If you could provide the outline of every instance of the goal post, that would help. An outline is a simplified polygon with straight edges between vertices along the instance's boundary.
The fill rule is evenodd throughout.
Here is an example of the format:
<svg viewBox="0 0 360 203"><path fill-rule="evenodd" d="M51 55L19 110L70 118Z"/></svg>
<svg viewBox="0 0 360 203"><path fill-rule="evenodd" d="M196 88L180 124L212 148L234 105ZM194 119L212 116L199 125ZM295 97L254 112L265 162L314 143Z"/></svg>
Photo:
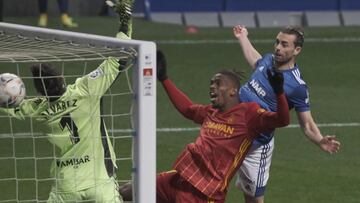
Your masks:
<svg viewBox="0 0 360 203"><path fill-rule="evenodd" d="M133 166L132 166L134 189L134 202L141 203L155 203L156 199L156 46L154 42L135 40L120 40L115 38L96 35L57 30L5 23L0 23L0 46L6 46L0 54L0 65L3 63L14 63L18 64L27 63L52 62L71 62L101 60L113 55L115 52L123 50L135 50L131 53L136 56L132 71L132 77L130 81L132 88L132 117L133 129L127 130L132 134L133 156ZM85 65L86 71L92 70ZM31 131L35 130L31 125ZM13 133L11 128L9 133ZM27 48L33 46L30 50Z"/></svg>
<svg viewBox="0 0 360 203"><path fill-rule="evenodd" d="M137 94L135 95L136 105L134 115L135 139L135 172L139 175L134 177L135 187L135 196L136 202L143 203L147 202L151 203L151 202L155 203L156 199L156 122L156 49L153 43L152 46L145 46L139 47L139 57L138 58L139 68L134 69L134 75L137 80L135 80L134 89Z"/></svg>

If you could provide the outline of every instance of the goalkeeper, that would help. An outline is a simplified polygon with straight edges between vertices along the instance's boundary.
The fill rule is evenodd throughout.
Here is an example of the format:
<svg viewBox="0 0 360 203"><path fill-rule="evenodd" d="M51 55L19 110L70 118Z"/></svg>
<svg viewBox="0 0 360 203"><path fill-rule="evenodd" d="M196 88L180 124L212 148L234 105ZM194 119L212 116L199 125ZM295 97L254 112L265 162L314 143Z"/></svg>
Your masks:
<svg viewBox="0 0 360 203"><path fill-rule="evenodd" d="M56 178L49 195L48 202L75 202L82 201L109 202L114 203L119 202L123 202L122 198L118 191L119 186L115 178L115 171L117 168L115 161L115 154L108 136L104 122L101 117L101 98L117 77L130 63L125 59L117 59L109 57L96 70L85 76L78 78L74 84L66 86L63 76L53 67L47 64L41 64L33 65L31 69L34 79L34 84L36 89L42 96L36 98L24 100L19 107L12 109L8 109L0 108L3 111L19 119L30 117L42 124L49 141L60 149L60 154L53 163L51 167L51 174ZM128 11L124 13L120 13L120 30L122 38L131 38L131 12L132 0L122 0L115 5L115 10L119 12Z"/></svg>

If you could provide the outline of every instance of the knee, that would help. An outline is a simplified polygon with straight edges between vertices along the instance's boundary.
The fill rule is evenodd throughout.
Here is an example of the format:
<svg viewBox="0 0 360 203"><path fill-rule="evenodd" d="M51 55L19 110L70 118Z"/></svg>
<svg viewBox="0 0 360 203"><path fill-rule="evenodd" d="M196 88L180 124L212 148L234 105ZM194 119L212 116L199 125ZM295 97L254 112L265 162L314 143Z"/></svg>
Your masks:
<svg viewBox="0 0 360 203"><path fill-rule="evenodd" d="M119 192L122 197L124 201L132 201L133 197L132 199L132 183L130 182L128 183L127 183L119 187Z"/></svg>

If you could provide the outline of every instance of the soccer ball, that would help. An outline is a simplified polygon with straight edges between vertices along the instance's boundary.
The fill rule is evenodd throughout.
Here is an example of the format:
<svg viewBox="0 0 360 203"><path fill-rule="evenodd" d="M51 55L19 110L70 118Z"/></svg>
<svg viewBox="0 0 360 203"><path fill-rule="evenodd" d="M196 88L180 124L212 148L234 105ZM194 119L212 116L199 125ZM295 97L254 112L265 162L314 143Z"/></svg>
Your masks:
<svg viewBox="0 0 360 203"><path fill-rule="evenodd" d="M0 107L7 107L7 108L11 107L16 107L21 103L24 98L26 94L25 86L21 78L14 74L8 73L2 73L4 74L0 74Z"/></svg>

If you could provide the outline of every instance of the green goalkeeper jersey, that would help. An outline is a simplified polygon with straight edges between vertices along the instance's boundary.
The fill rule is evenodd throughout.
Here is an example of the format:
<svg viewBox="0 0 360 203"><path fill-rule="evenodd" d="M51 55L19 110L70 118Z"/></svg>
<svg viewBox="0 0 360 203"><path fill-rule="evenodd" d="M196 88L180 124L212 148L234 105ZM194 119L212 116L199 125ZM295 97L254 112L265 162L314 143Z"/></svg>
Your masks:
<svg viewBox="0 0 360 203"><path fill-rule="evenodd" d="M119 65L117 59L113 58L108 58L95 70L87 75L77 79L75 83L67 86L66 92L56 101L49 103L45 97L24 100L17 109L1 109L14 116L21 119L29 116L44 125L45 133L48 137L49 141L55 145L60 149L60 155L54 161L51 168L51 175L56 178L56 182L53 188L60 192L63 191L77 191L96 186L110 180L108 179L113 176L114 171L117 167L115 161L115 154L106 131L105 125L100 115L101 110L101 98L115 80L119 73L118 69Z"/></svg>

